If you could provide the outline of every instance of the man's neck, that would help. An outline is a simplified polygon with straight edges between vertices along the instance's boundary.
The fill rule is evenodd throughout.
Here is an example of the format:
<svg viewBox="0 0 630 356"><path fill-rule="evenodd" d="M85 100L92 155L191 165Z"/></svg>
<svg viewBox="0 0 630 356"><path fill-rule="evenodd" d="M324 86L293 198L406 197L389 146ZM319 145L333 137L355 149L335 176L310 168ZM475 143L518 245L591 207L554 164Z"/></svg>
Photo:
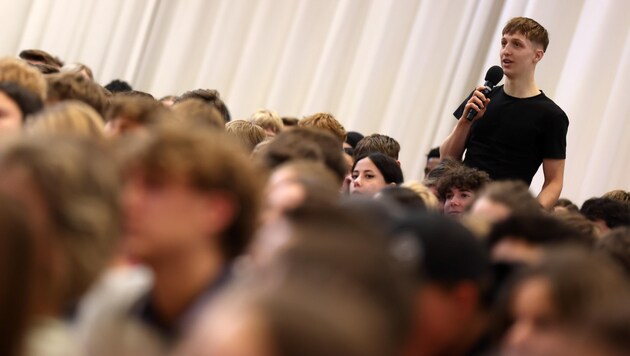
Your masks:
<svg viewBox="0 0 630 356"><path fill-rule="evenodd" d="M151 292L151 299L162 321L170 325L174 324L181 315L194 300L201 295L211 282L219 277L224 267L224 260L217 251L199 249L176 261L170 261L162 266L153 266L154 278L153 288Z"/></svg>
<svg viewBox="0 0 630 356"><path fill-rule="evenodd" d="M535 96L540 94L540 91L535 81L533 71L532 73L516 77L510 78L506 77L504 88L505 93L513 97L520 98L527 98Z"/></svg>
<svg viewBox="0 0 630 356"><path fill-rule="evenodd" d="M462 331L462 333L456 338L457 342L443 354L448 355L462 355L472 350L475 346L484 336L488 329L488 318L486 314L482 312L478 312Z"/></svg>

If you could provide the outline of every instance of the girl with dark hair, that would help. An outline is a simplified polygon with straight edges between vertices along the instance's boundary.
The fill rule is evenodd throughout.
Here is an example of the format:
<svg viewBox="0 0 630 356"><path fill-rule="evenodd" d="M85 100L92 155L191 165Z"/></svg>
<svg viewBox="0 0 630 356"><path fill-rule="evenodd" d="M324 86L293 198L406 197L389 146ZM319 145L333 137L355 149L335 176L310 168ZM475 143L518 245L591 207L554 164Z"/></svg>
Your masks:
<svg viewBox="0 0 630 356"><path fill-rule="evenodd" d="M350 186L350 194L362 194L372 196L378 192L383 188L390 185L397 185L403 183L403 174L401 169L396 160L381 153L371 153L357 158L352 168L352 183Z"/></svg>

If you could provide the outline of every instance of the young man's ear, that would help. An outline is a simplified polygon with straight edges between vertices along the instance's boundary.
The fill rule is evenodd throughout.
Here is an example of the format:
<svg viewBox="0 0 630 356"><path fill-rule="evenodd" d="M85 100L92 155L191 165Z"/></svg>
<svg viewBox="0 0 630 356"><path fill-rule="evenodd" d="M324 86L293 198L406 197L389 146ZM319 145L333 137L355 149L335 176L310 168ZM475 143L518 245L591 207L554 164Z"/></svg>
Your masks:
<svg viewBox="0 0 630 356"><path fill-rule="evenodd" d="M537 49L535 53L534 62L537 63L542 59L544 55L544 52L541 48Z"/></svg>

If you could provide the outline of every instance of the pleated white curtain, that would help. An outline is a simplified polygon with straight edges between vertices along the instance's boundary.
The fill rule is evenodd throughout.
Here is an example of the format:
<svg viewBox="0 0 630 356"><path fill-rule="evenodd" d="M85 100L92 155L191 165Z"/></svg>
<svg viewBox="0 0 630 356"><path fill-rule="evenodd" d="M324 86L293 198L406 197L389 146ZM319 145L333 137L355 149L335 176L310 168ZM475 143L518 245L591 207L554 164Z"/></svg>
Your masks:
<svg viewBox="0 0 630 356"><path fill-rule="evenodd" d="M259 108L271 108L286 116L301 116L324 110L335 114L348 129L368 134L378 131L396 138L402 144L401 160L407 179L421 178L426 152L444 139L455 123L451 113L472 88L481 82L487 68L498 63L500 29L513 16L527 16L536 19L550 31L551 44L537 71L538 85L566 111L570 120L564 196L578 202L615 188L630 189L630 48L630 1L619 0L249 0L0 0L0 54L15 55L23 48L43 48L68 62L79 61L88 64L103 85L116 77L130 82L134 87L158 96L181 93L194 88L215 88L221 92L235 118L244 118ZM536 191L543 182L539 171L531 188Z"/></svg>

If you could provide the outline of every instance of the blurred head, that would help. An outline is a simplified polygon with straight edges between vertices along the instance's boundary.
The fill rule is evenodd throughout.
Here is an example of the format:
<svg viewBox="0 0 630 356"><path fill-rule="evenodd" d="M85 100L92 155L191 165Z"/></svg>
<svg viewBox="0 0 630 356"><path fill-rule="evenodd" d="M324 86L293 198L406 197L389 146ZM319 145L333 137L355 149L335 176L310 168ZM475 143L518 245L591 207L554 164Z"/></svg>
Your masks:
<svg viewBox="0 0 630 356"><path fill-rule="evenodd" d="M630 309L628 303L630 292L627 280L610 261L580 249L570 249L550 252L542 261L524 272L514 285L509 296L503 322L508 326L503 342L503 351L507 354L526 355L597 355L602 354L613 355L622 354L621 350L628 350L630 331Z"/></svg>
<svg viewBox="0 0 630 356"><path fill-rule="evenodd" d="M424 170L425 178L440 162L440 156L439 145L438 147L432 148L427 155L427 160L426 165Z"/></svg>
<svg viewBox="0 0 630 356"><path fill-rule="evenodd" d="M252 236L257 223L261 188L257 170L250 164L247 156L240 146L223 133L206 130L189 130L179 127L163 127L143 138L138 143L128 164L126 184L123 197L126 223L126 250L131 257L141 260L153 267L166 265L174 259L185 258L198 249L211 252L229 262L243 252Z"/></svg>
<svg viewBox="0 0 630 356"><path fill-rule="evenodd" d="M579 208L570 200L565 198L561 198L557 200L557 201L554 205L554 211L564 211L579 212Z"/></svg>
<svg viewBox="0 0 630 356"><path fill-rule="evenodd" d="M423 212L428 210L423 199L413 190L409 188L400 186L387 186L381 190L373 197L376 199L388 201L399 207L403 210L411 212Z"/></svg>
<svg viewBox="0 0 630 356"><path fill-rule="evenodd" d="M600 231L604 233L613 228L621 226L630 226L630 204L626 204L609 198L591 198L584 202L579 211L590 220L596 223L600 230Z"/></svg>
<svg viewBox="0 0 630 356"><path fill-rule="evenodd" d="M59 58L55 57L47 52L42 50L36 49L26 49L28 50L23 50L19 53L19 57L27 62L31 64L43 64L51 66L59 69L65 64Z"/></svg>
<svg viewBox="0 0 630 356"><path fill-rule="evenodd" d="M111 101L104 118L106 122L105 129L107 135L115 137L125 134L132 133L145 133L151 128L161 123L169 120L171 112L161 104L153 99L135 96L116 96Z"/></svg>
<svg viewBox="0 0 630 356"><path fill-rule="evenodd" d="M339 121L331 114L327 113L317 113L310 116L305 117L299 121L298 126L303 127L311 127L321 129L326 131L334 135L338 139L340 150L342 144L345 140L346 136L346 131Z"/></svg>
<svg viewBox="0 0 630 356"><path fill-rule="evenodd" d="M448 176L452 170L463 166L463 163L450 158L445 158L432 170L426 175L422 183L433 192L436 197L440 202L439 207L440 211L443 211L444 205L444 201L440 195L438 191L438 184L440 180L444 177Z"/></svg>
<svg viewBox="0 0 630 356"><path fill-rule="evenodd" d="M47 305L48 309L60 311L76 303L111 257L120 231L120 219L118 189L119 185L118 170L110 154L95 142L74 136L54 135L37 135L6 143L0 151L0 191L20 202L29 213L29 223L33 228L36 256L36 283L35 292L38 297L37 303Z"/></svg>
<svg viewBox="0 0 630 356"><path fill-rule="evenodd" d="M236 120L230 122L225 125L226 132L237 140L248 152L252 152L256 145L265 140L267 136L266 137L265 131L259 126L246 120Z"/></svg>
<svg viewBox="0 0 630 356"><path fill-rule="evenodd" d="M541 212L541 206L529 191L528 185L520 181L499 181L489 183L486 187L479 192L471 208L470 213L473 217L492 223L505 219L512 214L533 214Z"/></svg>
<svg viewBox="0 0 630 356"><path fill-rule="evenodd" d="M602 198L606 198L614 200L622 203L629 204L630 204L630 192L629 192L622 190L613 190L606 193L602 196Z"/></svg>
<svg viewBox="0 0 630 356"><path fill-rule="evenodd" d="M177 119L187 124L192 124L190 125L217 129L221 130L225 130L225 123L219 111L215 108L198 99L190 99L178 103L172 106L173 113Z"/></svg>
<svg viewBox="0 0 630 356"><path fill-rule="evenodd" d="M91 107L103 117L107 108L107 99L104 93L105 89L90 79L81 74L68 72L68 73L53 74L46 77L48 84L48 92L46 101L47 105L54 104L61 101L70 100L76 100L84 102Z"/></svg>
<svg viewBox="0 0 630 356"><path fill-rule="evenodd" d="M279 133L283 130L284 125L281 118L276 112L270 110L262 109L257 111L251 115L249 120L253 123L259 126L264 130L267 137L273 137Z"/></svg>
<svg viewBox="0 0 630 356"><path fill-rule="evenodd" d="M613 261L618 263L622 267L626 273L626 275L630 277L630 227L618 227L605 234L596 244L596 249L606 255L610 257Z"/></svg>
<svg viewBox="0 0 630 356"><path fill-rule="evenodd" d="M442 210L439 207L440 203L434 193L427 187L423 184L418 181L406 181L401 186L409 188L415 192L423 201L428 210L437 212Z"/></svg>
<svg viewBox="0 0 630 356"><path fill-rule="evenodd" d="M46 100L47 90L47 85L45 77L36 69L30 66L24 61L14 58L6 57L0 59L0 83L13 83L21 86L37 95L39 99L43 102Z"/></svg>
<svg viewBox="0 0 630 356"><path fill-rule="evenodd" d="M93 109L90 106L79 101L69 100L48 107L39 113L29 117L27 131L31 134L39 135L46 134L59 134L74 135L90 139L100 140L105 138L103 121L102 117Z"/></svg>
<svg viewBox="0 0 630 356"><path fill-rule="evenodd" d="M356 162L352 168L352 183L350 187L350 193L372 196L388 185L397 185L402 183L404 179L400 167L394 159L381 153L372 153L365 156L357 158Z"/></svg>
<svg viewBox="0 0 630 356"><path fill-rule="evenodd" d="M0 134L19 132L27 116L35 113L43 108L43 103L37 95L15 83L0 83Z"/></svg>
<svg viewBox="0 0 630 356"><path fill-rule="evenodd" d="M344 143L343 147L346 148L350 148L354 149L359 141L365 137L360 133L355 131L348 131Z"/></svg>
<svg viewBox="0 0 630 356"><path fill-rule="evenodd" d="M94 80L93 72L92 71L89 67L84 64L80 63L76 62L78 63L72 63L66 64L62 67L60 71L63 73L77 73L83 76L87 79L92 80Z"/></svg>
<svg viewBox="0 0 630 356"><path fill-rule="evenodd" d="M189 99L199 99L218 110L221 114L225 123L231 122L231 116L227 106L222 99L219 92L213 89L198 89L186 92L180 96L175 100L175 104Z"/></svg>
<svg viewBox="0 0 630 356"><path fill-rule="evenodd" d="M408 254L415 250L419 260L416 270L416 279L424 281L423 285L418 284L416 295L415 327L410 337L407 354L412 355L433 355L462 354L475 343L477 338L481 337L480 322L486 313L485 296L489 287L490 263L487 253L479 241L465 228L457 222L447 217L429 214L423 215L411 214L401 221L395 231L400 240L409 240L405 245Z"/></svg>
<svg viewBox="0 0 630 356"><path fill-rule="evenodd" d="M111 82L104 86L104 88L108 90L110 93L115 94L123 92L132 91L133 89L131 85L125 81L117 79L115 79L111 81Z"/></svg>

